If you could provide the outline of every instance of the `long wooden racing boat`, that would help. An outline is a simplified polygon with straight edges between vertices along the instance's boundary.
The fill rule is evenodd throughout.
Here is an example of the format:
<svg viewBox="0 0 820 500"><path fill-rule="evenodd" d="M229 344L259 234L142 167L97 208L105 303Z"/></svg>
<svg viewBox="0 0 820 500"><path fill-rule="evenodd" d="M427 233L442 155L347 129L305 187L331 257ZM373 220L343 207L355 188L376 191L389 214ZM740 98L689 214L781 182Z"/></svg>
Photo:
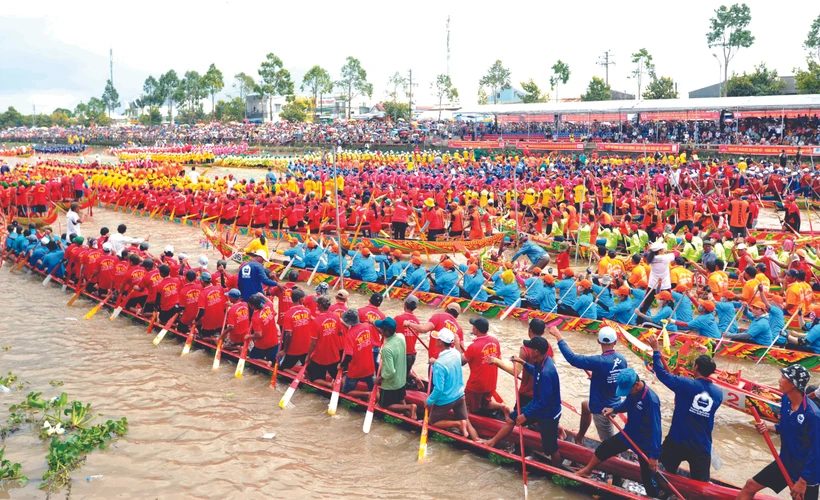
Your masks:
<svg viewBox="0 0 820 500"><path fill-rule="evenodd" d="M638 500L646 497L597 479L579 477L570 470L554 467L544 462L527 457L524 461L528 471L535 472L549 479L552 483L601 498L625 498ZM734 499L740 489L736 485L714 479L708 483L692 480L683 470L680 475L665 473L673 486L688 499L708 499L727 500ZM450 444L486 456L496 463L518 465L522 463L522 454L503 449L491 448L468 439L461 435L432 425L430 429L431 440ZM601 465L600 469L611 475L634 483L641 481L640 467L637 462L615 457ZM570 462L570 467L576 467L588 463L592 456L594 448L583 447L566 440L560 440L559 447L565 460ZM516 428L506 440L507 447L516 444L522 431L525 448L532 453L542 452L540 434L533 430ZM386 423L399 425L412 431L421 429L422 422L393 412L376 404L374 410ZM481 437L486 438L493 436L504 423L498 419L471 414L470 421ZM296 374L283 370L275 370L267 364L246 358L245 363L255 370L266 374L275 373L271 378L271 387L280 379L290 382L296 378ZM366 402L340 393L345 406L361 410L366 407ZM330 391L325 387L303 380L301 385L323 396L330 396ZM418 391L408 391L407 401L421 406L427 395ZM149 319L126 309L121 312L142 323L148 323ZM217 347L200 339L191 339L193 343L210 351L215 351ZM166 330L181 341L187 340L189 336L174 329ZM103 298L84 291L81 295L98 304ZM239 354L224 349L221 355L239 361ZM764 500L777 500L770 496L757 494L756 498ZM54 277L53 282L57 285L63 284L62 280ZM113 303L106 303L106 307L113 308ZM43 271L35 270L39 275L44 276ZM153 330L163 328L157 324Z"/></svg>
<svg viewBox="0 0 820 500"><path fill-rule="evenodd" d="M26 226L30 223L34 223L36 227L40 228L46 226L53 224L57 221L59 214L57 208L52 205L50 209L44 216L34 217L27 217L15 216L14 218L21 226Z"/></svg>
<svg viewBox="0 0 820 500"><path fill-rule="evenodd" d="M504 239L506 233L498 233L485 238L474 240L447 240L437 241L415 240L401 240L382 238L367 238L360 236L355 237L348 235L342 236L341 243L344 248L352 248L359 243L362 243L374 253L380 252L384 247L393 250L399 249L404 255L419 252L423 254L443 254L456 252L458 248L465 248L469 250L477 250L498 244ZM287 235L301 241L305 241L310 237L310 233L299 231L295 232L265 229L266 237L273 240L278 240ZM100 205L111 210L130 211L130 207L119 206L112 203L105 203ZM199 224L199 217L175 217L174 221L185 219L185 223L189 225ZM241 235L247 235L252 228L236 226L236 232ZM132 215L150 217L150 211L138 209L134 211ZM171 220L170 215L154 215L165 220ZM215 230L218 224L212 224Z"/></svg>

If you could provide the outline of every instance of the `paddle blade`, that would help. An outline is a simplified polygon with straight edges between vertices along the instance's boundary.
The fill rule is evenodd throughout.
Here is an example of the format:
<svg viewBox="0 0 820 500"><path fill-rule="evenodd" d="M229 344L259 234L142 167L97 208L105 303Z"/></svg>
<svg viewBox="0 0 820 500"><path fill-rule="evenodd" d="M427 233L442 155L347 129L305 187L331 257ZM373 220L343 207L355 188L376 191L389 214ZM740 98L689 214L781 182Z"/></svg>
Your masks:
<svg viewBox="0 0 820 500"><path fill-rule="evenodd" d="M279 405L280 408L284 409L290 405L290 401L292 397L295 392L296 388L290 385L286 392L280 400Z"/></svg>
<svg viewBox="0 0 820 500"><path fill-rule="evenodd" d="M425 410L424 422L421 433L419 450L418 459L419 461L423 460L426 456L427 448L428 426L429 418L429 410L427 407Z"/></svg>
<svg viewBox="0 0 820 500"><path fill-rule="evenodd" d="M67 304L67 307L71 307L79 297L80 293L75 293L69 300Z"/></svg>
<svg viewBox="0 0 820 500"><path fill-rule="evenodd" d="M84 317L84 319L89 320L93 318L96 314L102 307L103 303L101 302L100 302L91 309Z"/></svg>
<svg viewBox="0 0 820 500"><path fill-rule="evenodd" d="M245 363L245 359L243 358L238 361L237 366L235 372L235 378L242 378L243 376L244 369Z"/></svg>
<svg viewBox="0 0 820 500"><path fill-rule="evenodd" d="M110 317L110 321L112 321L116 320L116 319L122 311L123 308L121 306L116 308L115 309Z"/></svg>
<svg viewBox="0 0 820 500"><path fill-rule="evenodd" d="M328 414L332 416L336 414L340 395L339 391L335 389L331 396L330 401L328 408Z"/></svg>
<svg viewBox="0 0 820 500"><path fill-rule="evenodd" d="M363 431L366 435L367 434L369 433L371 428L374 415L374 412L370 411L367 411L363 426Z"/></svg>
<svg viewBox="0 0 820 500"><path fill-rule="evenodd" d="M47 286L50 281L51 281L52 277L52 276L50 273L44 280L42 283L43 286Z"/></svg>
<svg viewBox="0 0 820 500"><path fill-rule="evenodd" d="M221 352L222 342L220 341L217 346L217 347L212 367L212 370L216 370L219 368L221 356Z"/></svg>
<svg viewBox="0 0 820 500"><path fill-rule="evenodd" d="M191 347L191 341L189 340L185 342L183 349L181 353L181 356L187 355L190 351Z"/></svg>
<svg viewBox="0 0 820 500"><path fill-rule="evenodd" d="M167 334L167 329L163 328L155 337L152 341L153 345L158 346L159 344Z"/></svg>
<svg viewBox="0 0 820 500"><path fill-rule="evenodd" d="M67 290L67 283L63 283L62 287L61 288L61 289L63 292Z"/></svg>
<svg viewBox="0 0 820 500"><path fill-rule="evenodd" d="M671 353L671 344L668 332L664 327L662 340L663 344L663 350L665 354L670 355Z"/></svg>
<svg viewBox="0 0 820 500"><path fill-rule="evenodd" d="M275 389L276 387L277 376L278 368L278 359L274 364L270 383L270 387Z"/></svg>

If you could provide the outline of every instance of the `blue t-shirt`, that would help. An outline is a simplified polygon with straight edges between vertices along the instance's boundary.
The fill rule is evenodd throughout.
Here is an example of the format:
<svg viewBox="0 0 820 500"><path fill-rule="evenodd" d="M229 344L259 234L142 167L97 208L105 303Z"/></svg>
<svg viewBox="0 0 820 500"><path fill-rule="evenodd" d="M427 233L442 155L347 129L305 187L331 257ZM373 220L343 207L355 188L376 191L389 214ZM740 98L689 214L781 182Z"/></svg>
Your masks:
<svg viewBox="0 0 820 500"><path fill-rule="evenodd" d="M571 279L564 279L557 282L555 285L556 290L558 290L558 296L560 301L564 304L570 307L574 307L577 296L577 290L575 281Z"/></svg>
<svg viewBox="0 0 820 500"><path fill-rule="evenodd" d="M721 336L713 313L706 313L695 318L688 323L689 328L696 331L701 336L718 339L722 337Z"/></svg>
<svg viewBox="0 0 820 500"><path fill-rule="evenodd" d="M594 302L593 294L589 293L582 294L576 299L574 308L579 317L588 319L597 320L597 306Z"/></svg>
<svg viewBox="0 0 820 500"><path fill-rule="evenodd" d="M270 279L266 276L264 267L261 263L251 260L242 264L238 271L238 288L242 294L242 298L246 303L252 295L259 293L263 293L263 285L270 286L277 286L277 282Z"/></svg>
<svg viewBox="0 0 820 500"><path fill-rule="evenodd" d="M784 393L781 403L780 423L775 426L781 437L780 457L789 475L793 481L803 478L808 485L817 484L820 480L819 466L817 453L820 448L820 410L814 402L805 396L797 410L792 413L790 399Z"/></svg>
<svg viewBox="0 0 820 500"><path fill-rule="evenodd" d="M613 350L604 351L601 355L580 355L573 352L563 338L558 344L559 349L569 364L574 367L591 371L589 406L592 413L599 414L606 407L612 408L618 405L622 398L615 395L617 384L617 379L619 372L629 366L625 357Z"/></svg>
<svg viewBox="0 0 820 500"><path fill-rule="evenodd" d="M452 347L441 352L433 365L432 369L433 389L427 400L428 405L434 405L441 406L449 404L464 396L465 385L463 381L463 376L461 360L461 354Z"/></svg>
<svg viewBox="0 0 820 500"><path fill-rule="evenodd" d="M615 413L626 412L628 417L624 430L649 459L656 459L660 458L661 440L661 411L660 402L657 394L644 383L644 388L637 396L629 395L620 404L612 408ZM623 442L635 451L625 438L619 434Z"/></svg>
<svg viewBox="0 0 820 500"><path fill-rule="evenodd" d="M531 402L524 406L522 413L530 420L536 418L556 419L560 418L562 409L559 378L553 359L547 356L540 367L529 363L524 364L524 368L533 378L533 398Z"/></svg>

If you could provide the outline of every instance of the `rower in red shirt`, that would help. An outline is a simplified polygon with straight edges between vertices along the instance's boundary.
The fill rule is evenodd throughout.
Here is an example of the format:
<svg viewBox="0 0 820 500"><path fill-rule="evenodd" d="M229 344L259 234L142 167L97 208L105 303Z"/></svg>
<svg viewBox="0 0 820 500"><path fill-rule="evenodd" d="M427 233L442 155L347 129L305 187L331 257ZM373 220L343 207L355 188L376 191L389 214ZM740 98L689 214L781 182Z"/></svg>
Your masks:
<svg viewBox="0 0 820 500"><path fill-rule="evenodd" d="M198 324L199 335L203 338L212 338L219 335L225 320L225 310L226 302L223 290L220 286L212 283L212 278L209 272L201 272L200 278L203 288L199 296L199 310L196 320Z"/></svg>
<svg viewBox="0 0 820 500"><path fill-rule="evenodd" d="M248 305L241 300L241 292L237 289L231 289L226 295L229 302L229 306L225 322L225 328L219 338L225 350L238 351L243 344L250 330L250 315Z"/></svg>
<svg viewBox="0 0 820 500"><path fill-rule="evenodd" d="M415 296L409 295L404 302L404 312L394 318L397 324L396 333L405 337L406 345L406 354L407 376L408 381L414 380L418 389L423 387L421 380L413 370L417 355L416 344L418 340L418 336L411 330L406 327L405 323L418 323L419 321L413 312L418 308L419 302Z"/></svg>
<svg viewBox="0 0 820 500"><path fill-rule="evenodd" d="M116 260L112 273L112 285L114 290L122 290L130 266L128 261L127 252L122 257Z"/></svg>
<svg viewBox="0 0 820 500"><path fill-rule="evenodd" d="M254 346L248 356L251 359L260 360L269 364L274 363L279 347L279 331L275 320L276 316L273 306L273 302L268 298L260 294L257 294L250 297L248 303L252 317L250 335L246 337L246 340L254 340Z"/></svg>
<svg viewBox="0 0 820 500"><path fill-rule="evenodd" d="M305 364L312 334L314 329L314 323L309 310L302 304L306 293L298 287L293 287L290 293L293 304L283 315L282 324L283 333L281 349L277 355L279 361L280 369L292 369L297 363L301 365Z"/></svg>
<svg viewBox="0 0 820 500"><path fill-rule="evenodd" d="M342 369L346 368L347 372L342 389L342 393L361 398L368 398L374 386L375 363L372 354L372 334L371 325L359 322L359 315L357 309L349 309L342 314L342 322L349 328L344 338L344 357L342 361ZM365 382L368 391L357 390L358 382Z"/></svg>
<svg viewBox="0 0 820 500"><path fill-rule="evenodd" d="M330 298L324 295L317 298L318 313L315 317L308 354L310 361L307 371L309 380L325 387L330 387L337 374L343 348L344 326L339 316L329 311L330 305ZM329 374L330 381L326 380Z"/></svg>
<svg viewBox="0 0 820 500"><path fill-rule="evenodd" d="M227 261L221 259L217 261L217 272L213 273L212 278L213 283L220 286L225 290L229 290L238 286L238 276L231 274L226 271Z"/></svg>
<svg viewBox="0 0 820 500"><path fill-rule="evenodd" d="M171 274L169 265L162 264L158 269L160 280L155 283L150 296L154 298L155 309L159 311L158 318L160 323L164 325L167 322L178 312L179 296L181 285L179 278Z"/></svg>
<svg viewBox="0 0 820 500"><path fill-rule="evenodd" d="M144 307L147 295L147 292L138 288L146 272L145 268L140 262L140 257L134 253L129 256L130 266L126 275L124 281L120 290L120 294L129 297L129 301L125 304L124 309L131 310Z"/></svg>
<svg viewBox="0 0 820 500"><path fill-rule="evenodd" d="M107 295L109 291L114 288L115 278L114 274L115 268L119 261L112 253L112 247L110 243L104 243L102 247L103 254L98 261L94 276L92 276L92 280L96 280L97 284L98 294L103 297Z"/></svg>
<svg viewBox="0 0 820 500"><path fill-rule="evenodd" d="M150 258L146 258L142 263L142 265L145 269L145 274L140 282L134 289L138 292L144 292L146 296L146 299L144 303L143 314L152 313L155 309L155 295L156 293L154 287L161 279L159 272L154 266L154 261Z"/></svg>
<svg viewBox="0 0 820 500"><path fill-rule="evenodd" d="M489 322L483 316L469 320L472 327L472 333L476 338L467 348L464 352L464 356L469 364L470 374L465 387L465 400L470 413L477 413L481 410L493 411L500 410L504 412L506 418L512 410L507 406L492 400L496 390L498 367L489 359L501 359L501 353L500 344L496 338L488 334L489 328Z"/></svg>
<svg viewBox="0 0 820 500"><path fill-rule="evenodd" d="M341 318L344 311L348 310L348 306L347 301L349 297L349 292L346 290L341 290L335 295L336 302L330 306L329 311L330 312L335 314Z"/></svg>
<svg viewBox="0 0 820 500"><path fill-rule="evenodd" d="M101 249L96 246L96 240L93 238L89 238L89 247L82 256L82 274L83 281L87 282L93 289L96 285L98 275L97 272L99 264L99 260L103 257L103 253Z"/></svg>
<svg viewBox="0 0 820 500"><path fill-rule="evenodd" d="M370 296L368 305L358 309L358 313L360 322L365 324L369 324L371 328L371 340L373 344L373 349L374 363L377 359L381 344L381 339L379 333L372 324L376 321L381 320L387 317L379 308L383 301L383 296L379 293L375 293Z"/></svg>
<svg viewBox="0 0 820 500"><path fill-rule="evenodd" d="M449 303L443 312L434 313L426 323L422 325L415 323L406 322L405 326L418 333L426 333L439 330L446 328L452 331L458 336L459 340L456 344L456 348L463 353L463 344L464 336L463 331L457 321L457 317L461 313L461 309L459 305L455 303ZM435 341L429 341L428 346L428 358L437 358L440 351Z"/></svg>
<svg viewBox="0 0 820 500"><path fill-rule="evenodd" d="M179 304L182 310L179 320L179 324L178 328L181 333L188 333L196 318L199 311L199 298L203 289L202 284L197 281L197 273L193 270L188 270L185 274L185 282L182 286L179 292Z"/></svg>

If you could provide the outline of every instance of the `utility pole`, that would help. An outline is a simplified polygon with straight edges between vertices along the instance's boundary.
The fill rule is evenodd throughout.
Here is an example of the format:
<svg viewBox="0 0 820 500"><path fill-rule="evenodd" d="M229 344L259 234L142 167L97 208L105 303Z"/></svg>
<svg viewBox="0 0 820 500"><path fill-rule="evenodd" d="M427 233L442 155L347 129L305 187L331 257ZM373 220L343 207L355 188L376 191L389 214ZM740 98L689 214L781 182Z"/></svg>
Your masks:
<svg viewBox="0 0 820 500"><path fill-rule="evenodd" d="M412 121L413 116L412 113L412 107L413 109L412 100L412 90L413 86L412 79L412 69L410 69L409 72L409 83L408 87L409 91L408 93L409 97L408 120L408 121Z"/></svg>
<svg viewBox="0 0 820 500"><path fill-rule="evenodd" d="M110 52L110 79L112 86L114 85L113 76L113 50L111 47Z"/></svg>
<svg viewBox="0 0 820 500"><path fill-rule="evenodd" d="M446 40L447 60L447 75L450 76L450 16L448 15L447 19L446 28L446 32L447 36Z"/></svg>
<svg viewBox="0 0 820 500"><path fill-rule="evenodd" d="M32 125L32 127L36 127L36 104L33 104Z"/></svg>
<svg viewBox="0 0 820 500"><path fill-rule="evenodd" d="M615 62L611 60L612 55L610 50L606 50L603 56L601 56L597 64L605 67L605 82L608 86L608 70L610 65L615 65Z"/></svg>

